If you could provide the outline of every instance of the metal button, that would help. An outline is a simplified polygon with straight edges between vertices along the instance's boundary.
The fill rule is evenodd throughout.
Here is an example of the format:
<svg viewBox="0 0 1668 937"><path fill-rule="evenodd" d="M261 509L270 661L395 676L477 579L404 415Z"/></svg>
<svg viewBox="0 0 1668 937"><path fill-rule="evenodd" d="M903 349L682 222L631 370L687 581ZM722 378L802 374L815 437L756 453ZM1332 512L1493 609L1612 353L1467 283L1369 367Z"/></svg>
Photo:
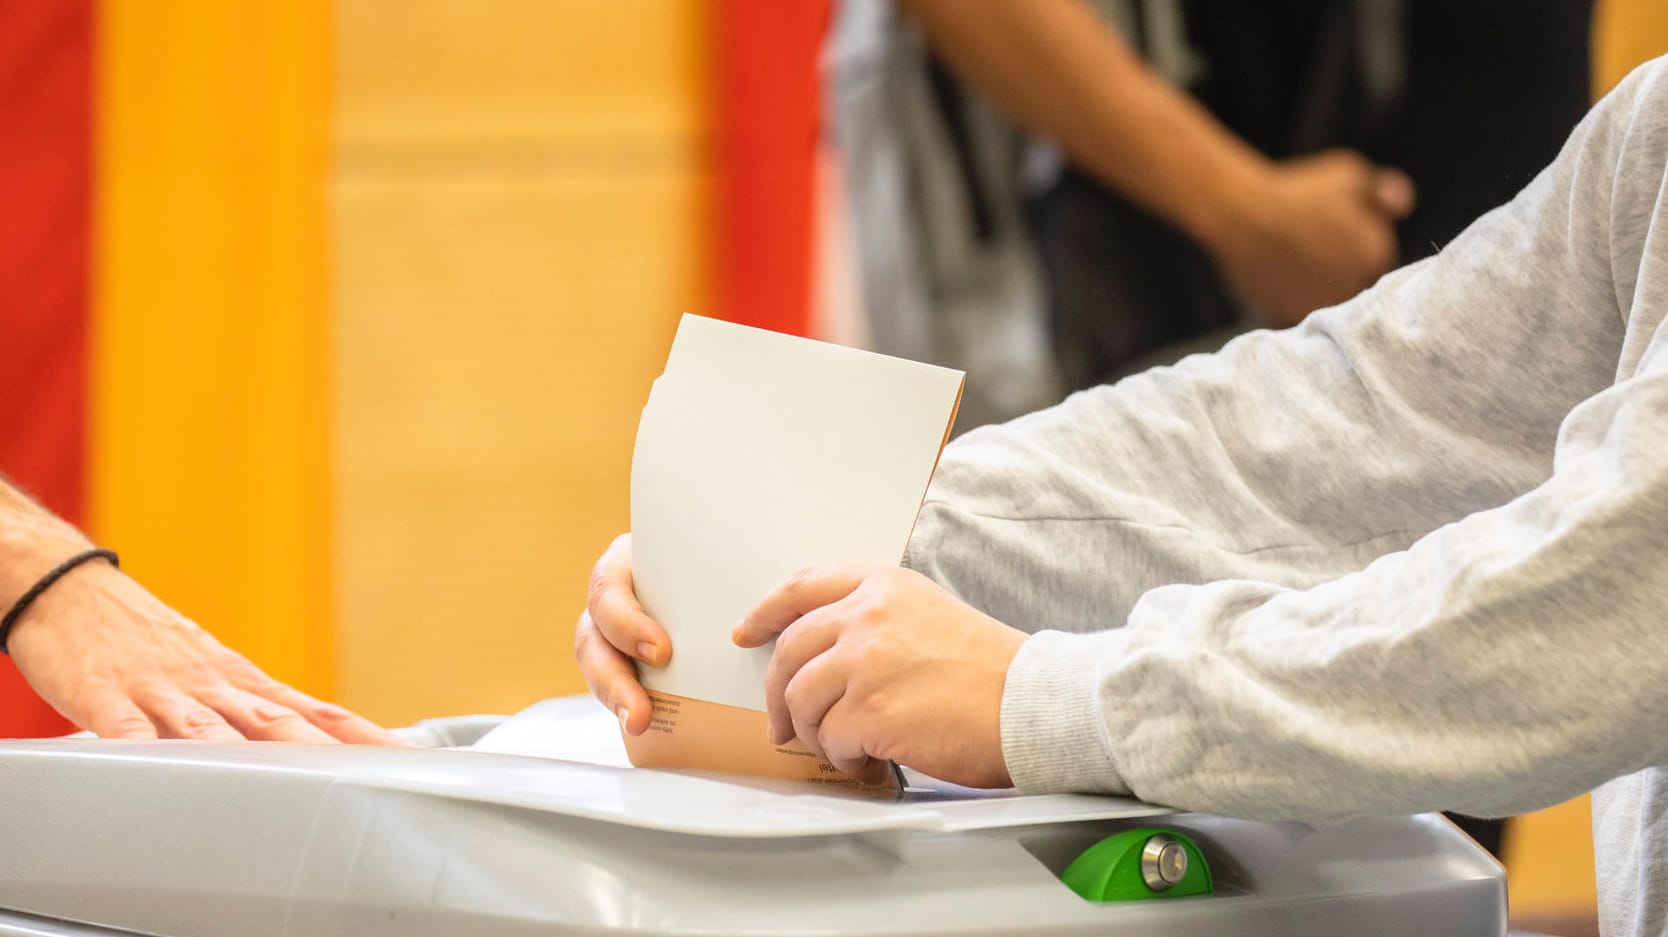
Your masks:
<svg viewBox="0 0 1668 937"><path fill-rule="evenodd" d="M1188 856L1185 847L1173 837L1158 833L1148 839L1141 853L1141 872L1145 884L1154 891L1164 891L1180 882L1188 870Z"/></svg>

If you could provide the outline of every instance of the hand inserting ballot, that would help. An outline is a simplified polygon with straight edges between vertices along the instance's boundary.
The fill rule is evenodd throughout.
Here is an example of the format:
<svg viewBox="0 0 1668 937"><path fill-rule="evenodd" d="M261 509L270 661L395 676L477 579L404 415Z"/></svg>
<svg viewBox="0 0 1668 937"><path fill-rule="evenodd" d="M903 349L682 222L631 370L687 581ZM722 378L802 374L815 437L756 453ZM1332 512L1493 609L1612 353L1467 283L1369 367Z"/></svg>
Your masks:
<svg viewBox="0 0 1668 937"><path fill-rule="evenodd" d="M631 534L618 535L595 565L590 579L586 610L581 614L575 628L575 656L590 692L618 717L622 730L636 737L648 729L652 716L648 695L640 684L632 660L637 660L649 666L664 667L671 657L672 648L669 636L644 610L637 600L633 584Z"/></svg>
<svg viewBox="0 0 1668 937"><path fill-rule="evenodd" d="M897 567L832 565L804 569L769 593L733 632L732 639L741 647L756 647L778 638L765 682L772 743L796 738L848 775L873 784L884 781L890 761L905 764L943 780L975 787L1005 787L1011 784L1001 749L1000 710L1008 666L1028 636L966 605L922 575Z"/></svg>

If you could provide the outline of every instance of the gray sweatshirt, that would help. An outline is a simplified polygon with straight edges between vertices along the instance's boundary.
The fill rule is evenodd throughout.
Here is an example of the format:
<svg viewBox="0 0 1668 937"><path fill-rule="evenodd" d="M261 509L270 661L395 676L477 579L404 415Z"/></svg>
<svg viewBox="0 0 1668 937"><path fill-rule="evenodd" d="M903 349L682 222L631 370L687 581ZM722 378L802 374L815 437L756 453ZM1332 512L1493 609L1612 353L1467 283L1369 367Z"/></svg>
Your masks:
<svg viewBox="0 0 1668 937"><path fill-rule="evenodd" d="M905 561L1000 620L1033 633L1010 667L1002 707L1002 752L1022 790L1131 792L1150 801L1233 816L1322 820L1445 809L1486 816L1533 810L1594 789L1601 917L1608 936L1668 932L1668 738L1668 166L1668 58L1640 68L1577 128L1559 158L1513 201L1483 217L1434 258L1391 274L1366 293L1284 332L1252 333L1211 354L1076 395L1057 407L965 436L946 449Z"/></svg>

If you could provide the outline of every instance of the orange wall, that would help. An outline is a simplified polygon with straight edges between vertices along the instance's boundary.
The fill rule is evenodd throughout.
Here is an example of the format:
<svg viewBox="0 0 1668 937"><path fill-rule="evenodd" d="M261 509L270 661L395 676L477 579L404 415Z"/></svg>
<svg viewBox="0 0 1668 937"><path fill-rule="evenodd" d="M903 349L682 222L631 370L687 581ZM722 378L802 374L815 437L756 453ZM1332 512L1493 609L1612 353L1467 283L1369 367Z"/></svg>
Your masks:
<svg viewBox="0 0 1668 937"><path fill-rule="evenodd" d="M488 18L464 0L311 0L281 4L225 4L200 0L103 0L98 9L96 199L95 203L90 525L143 581L276 675L395 723L447 712L514 709L541 696L580 689L568 648L589 562L626 523L625 482L636 413L681 310L708 311L708 20L700 0L503 0Z"/></svg>
<svg viewBox="0 0 1668 937"><path fill-rule="evenodd" d="M627 478L637 415L682 311L708 311L707 5L699 0L499 0L486 17L473 0L336 0L335 165L329 188L335 320L331 339L334 359L338 687L343 702L391 723L456 712L515 710L547 695L584 690L571 659L572 633L591 563L613 535L628 528Z"/></svg>
<svg viewBox="0 0 1668 937"><path fill-rule="evenodd" d="M279 677L321 694L331 692L326 326L323 236L329 38L326 0L287 0L283 3L222 3L209 0L103 0L98 9L95 98L97 107L90 485L90 523L98 539L120 550L127 568L159 594Z"/></svg>
<svg viewBox="0 0 1668 937"><path fill-rule="evenodd" d="M1652 58L1668 53L1668 7L1659 0L1598 0L1594 24L1594 81L1595 97L1600 96L1612 88L1636 66Z"/></svg>

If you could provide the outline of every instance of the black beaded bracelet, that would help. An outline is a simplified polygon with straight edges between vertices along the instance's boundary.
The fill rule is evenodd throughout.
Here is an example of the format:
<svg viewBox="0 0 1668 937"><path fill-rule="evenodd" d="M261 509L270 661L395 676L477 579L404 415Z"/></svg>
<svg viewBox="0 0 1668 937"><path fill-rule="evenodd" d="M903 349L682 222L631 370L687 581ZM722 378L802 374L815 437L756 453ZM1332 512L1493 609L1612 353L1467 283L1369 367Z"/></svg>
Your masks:
<svg viewBox="0 0 1668 937"><path fill-rule="evenodd" d="M0 621L0 654L9 654L8 644L11 631L21 616L34 601L57 581L75 568L96 559L104 559L119 568L119 556L113 551L101 548L88 550L70 557L51 569L22 595Z"/></svg>

